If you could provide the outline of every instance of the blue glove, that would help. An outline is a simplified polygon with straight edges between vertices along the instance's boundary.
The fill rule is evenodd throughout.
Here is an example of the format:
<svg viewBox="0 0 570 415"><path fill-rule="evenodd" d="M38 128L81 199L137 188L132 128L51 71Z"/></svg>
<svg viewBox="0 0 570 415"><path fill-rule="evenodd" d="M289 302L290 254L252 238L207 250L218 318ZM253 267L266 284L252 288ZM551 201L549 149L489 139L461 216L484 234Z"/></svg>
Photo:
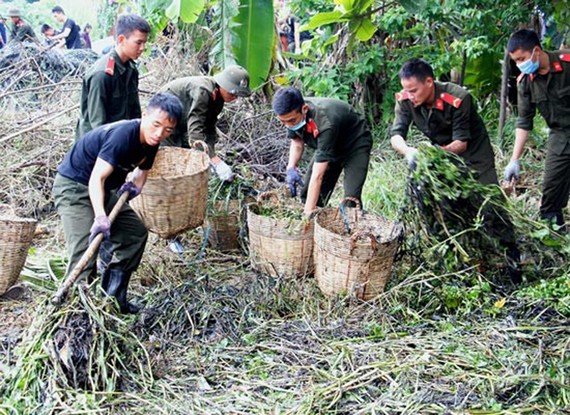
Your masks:
<svg viewBox="0 0 570 415"><path fill-rule="evenodd" d="M103 233L104 239L108 239L110 236L110 232L111 224L110 220L108 216L103 215L101 216L97 216L94 220L93 224L90 230L89 245L99 233Z"/></svg>
<svg viewBox="0 0 570 415"><path fill-rule="evenodd" d="M303 182L300 175L299 170L296 168L290 168L288 169L287 170L287 176L286 181L289 188L290 193L292 198L296 197L297 193L297 185L303 186Z"/></svg>
<svg viewBox="0 0 570 415"><path fill-rule="evenodd" d="M511 160L507 166L506 167L504 173L505 180L509 181L510 182L513 178L517 180L520 178L520 161L518 160Z"/></svg>
<svg viewBox="0 0 570 415"><path fill-rule="evenodd" d="M120 197L124 192L128 192L129 194L128 200L131 200L137 196L141 193L141 189L135 185L132 181L126 181L121 187L118 191L117 193Z"/></svg>

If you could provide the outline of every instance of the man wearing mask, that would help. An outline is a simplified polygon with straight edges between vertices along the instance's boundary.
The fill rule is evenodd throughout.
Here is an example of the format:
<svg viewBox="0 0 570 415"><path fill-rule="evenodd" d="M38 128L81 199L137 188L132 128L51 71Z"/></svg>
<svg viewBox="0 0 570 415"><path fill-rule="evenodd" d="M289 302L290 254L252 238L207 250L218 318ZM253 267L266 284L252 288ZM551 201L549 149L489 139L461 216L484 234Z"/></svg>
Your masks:
<svg viewBox="0 0 570 415"><path fill-rule="evenodd" d="M568 204L570 188L570 50L553 52L543 51L537 34L533 31L524 29L514 33L509 40L507 50L521 72L518 82L518 117L516 123L515 142L511 159L505 170L505 179L509 181L520 177L520 161L529 133L533 128L533 119L537 108L550 129L545 165L540 213L542 218L563 226L564 222L563 210Z"/></svg>
<svg viewBox="0 0 570 415"><path fill-rule="evenodd" d="M304 98L298 89L290 87L277 90L273 100L273 109L280 121L287 127L290 144L289 160L287 167L287 182L292 198L297 195L297 185L301 186L300 197L305 206L304 215L309 216L319 207L325 206L331 195L342 171L344 170L344 197L353 197L360 200L363 187L367 174L372 144L372 136L363 116L347 103L336 99L324 98ZM297 166L302 157L305 145L315 150L311 164L308 168L303 181Z"/></svg>

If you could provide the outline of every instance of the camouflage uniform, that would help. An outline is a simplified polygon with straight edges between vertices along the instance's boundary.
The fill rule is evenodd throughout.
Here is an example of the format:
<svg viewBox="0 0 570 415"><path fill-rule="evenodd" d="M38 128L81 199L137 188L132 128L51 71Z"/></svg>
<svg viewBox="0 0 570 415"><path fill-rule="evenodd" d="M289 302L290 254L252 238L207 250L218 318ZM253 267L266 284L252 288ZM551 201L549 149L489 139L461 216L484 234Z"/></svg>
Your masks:
<svg viewBox="0 0 570 415"><path fill-rule="evenodd" d="M544 118L550 129L543 184L543 192L540 210L543 217L548 218L558 216L562 217L562 211L568 204L570 189L570 49L565 51L547 52L550 62L550 72L544 75L537 74L520 76L518 86L518 108L519 112L516 127L529 131L533 129L533 119L537 108Z"/></svg>
<svg viewBox="0 0 570 415"><path fill-rule="evenodd" d="M319 98L306 98L305 101L308 106L307 123L305 127L297 131L289 131L289 138L301 138L306 146L316 150L313 158L304 178L304 185L300 192L301 200L305 203L307 195L313 163L328 162L328 167L324 176L317 205L322 207L327 203L343 169L344 171L344 197L351 196L360 200L363 187L367 174L372 143L372 137L363 116L355 111L350 105L337 99Z"/></svg>
<svg viewBox="0 0 570 415"><path fill-rule="evenodd" d="M17 40L21 42L28 41L38 41L34 31L31 26L27 22L21 19L17 25L13 24L11 31L11 39Z"/></svg>
<svg viewBox="0 0 570 415"><path fill-rule="evenodd" d="M160 92L169 92L176 96L182 101L184 108L183 114L175 130L168 139L164 141L163 145L184 147L188 148L193 140L200 140L206 142L211 156L215 154L214 148L218 138L216 131L216 125L218 117L224 107L224 101L219 91L219 88L214 78L195 76L181 78L170 82L162 88Z"/></svg>
<svg viewBox="0 0 570 415"><path fill-rule="evenodd" d="M391 131L391 136L398 135L406 138L410 124L413 122L419 130L427 136L433 144L437 144L442 146L450 144L454 140L468 141L467 150L460 155L468 165L478 172L479 181L484 184L498 184L494 160L494 155L486 128L476 109L475 103L467 90L455 84L435 81L435 103L431 109L424 105L414 108L405 91L396 95L395 119Z"/></svg>
<svg viewBox="0 0 570 415"><path fill-rule="evenodd" d="M134 61L130 60L123 64L114 48L109 54L100 58L88 71L83 80L81 102L81 114L76 131L76 140L100 125L106 124L121 120L141 118L141 110L138 92L138 83L139 75Z"/></svg>

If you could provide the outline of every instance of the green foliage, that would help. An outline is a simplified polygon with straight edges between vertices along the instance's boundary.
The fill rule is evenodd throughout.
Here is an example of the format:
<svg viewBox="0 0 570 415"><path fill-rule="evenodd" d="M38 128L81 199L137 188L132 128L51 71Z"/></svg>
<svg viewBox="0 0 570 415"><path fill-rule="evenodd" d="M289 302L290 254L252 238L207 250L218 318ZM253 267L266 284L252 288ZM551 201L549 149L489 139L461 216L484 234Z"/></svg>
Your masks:
<svg viewBox="0 0 570 415"><path fill-rule="evenodd" d="M240 0L239 13L234 19L238 26L234 30L235 36L233 48L237 62L248 70L250 77L251 88L256 88L262 85L267 79L271 65L272 55L275 39L275 34L273 4L272 0Z"/></svg>
<svg viewBox="0 0 570 415"><path fill-rule="evenodd" d="M211 28L214 30L213 39L213 43L210 52L210 58L213 67L222 69L231 64L235 63L235 57L231 46L234 35L233 31L238 24L232 19L237 15L238 11L237 2L230 0L219 0L212 8L212 13L215 18Z"/></svg>
<svg viewBox="0 0 570 415"><path fill-rule="evenodd" d="M173 0L169 6L165 11L165 15L170 19L175 21L179 19L185 23L193 23L197 21L204 8L205 2L204 0Z"/></svg>
<svg viewBox="0 0 570 415"><path fill-rule="evenodd" d="M521 299L543 300L547 306L550 306L565 316L570 316L570 274L566 274L550 280L541 279L537 284L522 289L517 292L516 296Z"/></svg>

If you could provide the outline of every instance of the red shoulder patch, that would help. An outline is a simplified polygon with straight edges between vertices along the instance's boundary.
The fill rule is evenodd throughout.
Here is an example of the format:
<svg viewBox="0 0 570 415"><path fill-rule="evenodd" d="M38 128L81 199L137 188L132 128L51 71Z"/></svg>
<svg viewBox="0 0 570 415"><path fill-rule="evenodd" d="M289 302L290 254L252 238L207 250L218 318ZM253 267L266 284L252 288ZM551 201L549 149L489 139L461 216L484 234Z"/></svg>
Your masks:
<svg viewBox="0 0 570 415"><path fill-rule="evenodd" d="M402 92L397 92L395 95L396 100L399 101L406 100L410 99L410 95L409 93L405 91L400 91Z"/></svg>
<svg viewBox="0 0 570 415"><path fill-rule="evenodd" d="M552 64L552 70L555 72L562 72L563 70L562 66L559 61L554 61Z"/></svg>
<svg viewBox="0 0 570 415"><path fill-rule="evenodd" d="M454 106L452 107L458 108L461 106L462 100L450 94L446 93L442 93L440 96L442 100L448 104Z"/></svg>
<svg viewBox="0 0 570 415"><path fill-rule="evenodd" d="M441 111L445 110L444 109L444 103L442 99L436 99L435 104L435 108Z"/></svg>
<svg viewBox="0 0 570 415"><path fill-rule="evenodd" d="M107 62L105 73L112 76L114 73L115 61L113 57L111 56L109 56Z"/></svg>
<svg viewBox="0 0 570 415"><path fill-rule="evenodd" d="M565 62L570 62L570 54L560 54L559 57L559 59Z"/></svg>
<svg viewBox="0 0 570 415"><path fill-rule="evenodd" d="M309 119L306 126L306 130L309 134L313 134L314 138L317 138L319 131L316 124L312 118L310 119Z"/></svg>

